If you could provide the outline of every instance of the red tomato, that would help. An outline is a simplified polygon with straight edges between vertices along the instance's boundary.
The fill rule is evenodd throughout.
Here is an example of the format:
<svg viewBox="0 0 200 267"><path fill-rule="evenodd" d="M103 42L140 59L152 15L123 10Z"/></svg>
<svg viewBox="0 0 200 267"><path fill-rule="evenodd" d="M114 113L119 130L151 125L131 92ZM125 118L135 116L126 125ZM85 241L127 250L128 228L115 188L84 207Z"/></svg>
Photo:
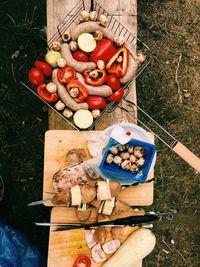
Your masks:
<svg viewBox="0 0 200 267"><path fill-rule="evenodd" d="M120 82L117 76L113 75L115 74L111 74L107 76L107 84L111 87L113 91L117 91L120 87Z"/></svg>
<svg viewBox="0 0 200 267"><path fill-rule="evenodd" d="M89 257L82 255L84 256L79 256L76 260L73 265L73 267L78 267L82 264L86 265L84 266L86 267L90 267L91 265L91 261Z"/></svg>
<svg viewBox="0 0 200 267"><path fill-rule="evenodd" d="M44 81L44 76L41 70L37 68L33 68L29 71L28 76L28 77L32 85L36 85L37 86L43 83Z"/></svg>
<svg viewBox="0 0 200 267"><path fill-rule="evenodd" d="M108 100L114 102L118 102L123 98L124 92L124 88L121 88L118 90L108 98Z"/></svg>
<svg viewBox="0 0 200 267"><path fill-rule="evenodd" d="M70 79L75 79L76 77L76 73L74 68L72 67L65 66L65 67L59 69L57 73L57 77L60 83L66 84Z"/></svg>
<svg viewBox="0 0 200 267"><path fill-rule="evenodd" d="M99 96L88 96L86 99L86 101L90 109L104 109L106 106L107 105L105 99L103 97Z"/></svg>
<svg viewBox="0 0 200 267"><path fill-rule="evenodd" d="M35 67L36 67L41 70L46 77L50 77L52 74L52 67L51 69L50 65L43 61L37 60L34 62Z"/></svg>
<svg viewBox="0 0 200 267"><path fill-rule="evenodd" d="M56 102L59 98L58 94L56 93L54 93L50 94L46 89L46 84L42 83L44 84L40 84L37 88L37 94L44 100L49 103L51 103Z"/></svg>
<svg viewBox="0 0 200 267"><path fill-rule="evenodd" d="M74 56L72 57L78 61L83 62L88 62L89 60L89 59L88 55L84 52L80 50L76 50L78 51L73 52L72 56Z"/></svg>

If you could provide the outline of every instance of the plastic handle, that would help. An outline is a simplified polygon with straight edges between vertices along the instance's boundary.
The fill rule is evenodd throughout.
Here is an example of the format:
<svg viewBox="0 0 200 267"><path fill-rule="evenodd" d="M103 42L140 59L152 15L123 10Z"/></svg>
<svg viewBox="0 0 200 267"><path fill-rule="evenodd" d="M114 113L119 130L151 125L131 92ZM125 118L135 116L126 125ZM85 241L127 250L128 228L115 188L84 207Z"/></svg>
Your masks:
<svg viewBox="0 0 200 267"><path fill-rule="evenodd" d="M171 149L175 152L181 157L191 166L199 172L200 172L200 158L199 158L191 152L188 148L178 141L174 146L174 147Z"/></svg>

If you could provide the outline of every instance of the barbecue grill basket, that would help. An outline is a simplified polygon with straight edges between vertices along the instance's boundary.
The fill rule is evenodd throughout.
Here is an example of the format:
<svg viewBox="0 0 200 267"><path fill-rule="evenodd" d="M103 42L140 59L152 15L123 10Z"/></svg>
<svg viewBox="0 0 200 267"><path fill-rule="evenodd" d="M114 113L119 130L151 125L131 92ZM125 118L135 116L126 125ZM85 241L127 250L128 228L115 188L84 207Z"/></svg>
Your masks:
<svg viewBox="0 0 200 267"><path fill-rule="evenodd" d="M108 20L108 27L115 35L122 36L131 44L132 44L136 51L142 51L146 56L146 60L139 66L134 78L137 78L143 71L151 61L151 56L149 47L140 40L127 29L96 1L92 1L91 10L95 10L97 12L98 16L102 14L106 16ZM60 39L62 34L69 29L74 27L80 23L79 16L81 11L85 9L84 1L80 0L74 7L66 16L63 20L57 27L57 31L49 40L47 44L49 50L51 49L52 43ZM77 130L81 130L73 123L73 118L68 119L63 116L62 112L55 109L54 105L45 101L36 93L34 89L27 80L25 82L20 80L20 83L33 93L36 96L45 103L48 107L52 109L74 128ZM94 128L97 122L101 120L102 116L107 113L113 112L115 108L119 105L111 101L107 106L101 113L101 114L98 118L94 120L93 124L87 129L90 130ZM125 102L128 95L130 90L131 83L134 81L132 80L124 85L125 91L124 100ZM44 59L45 52L44 51L38 56L42 59Z"/></svg>

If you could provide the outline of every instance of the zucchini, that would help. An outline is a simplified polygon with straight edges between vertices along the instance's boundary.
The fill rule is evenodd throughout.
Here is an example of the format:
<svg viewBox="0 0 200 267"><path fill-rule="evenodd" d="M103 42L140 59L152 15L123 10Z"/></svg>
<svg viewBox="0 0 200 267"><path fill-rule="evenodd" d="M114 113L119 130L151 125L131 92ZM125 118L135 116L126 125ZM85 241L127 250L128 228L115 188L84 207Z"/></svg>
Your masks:
<svg viewBox="0 0 200 267"><path fill-rule="evenodd" d="M71 205L74 206L80 206L81 204L81 193L80 186L78 185L71 187L71 199L72 197Z"/></svg>
<svg viewBox="0 0 200 267"><path fill-rule="evenodd" d="M87 53L92 52L95 48L97 44L96 45L96 40L94 38L92 34L88 33L83 33L79 35L78 40L78 45L81 50Z"/></svg>
<svg viewBox="0 0 200 267"><path fill-rule="evenodd" d="M89 110L85 110L81 109L77 111L76 111L73 117L74 122L77 127L81 129L85 129L89 128L92 124L93 122L93 118L92 114Z"/></svg>
<svg viewBox="0 0 200 267"><path fill-rule="evenodd" d="M111 215L113 211L115 204L115 197L110 198L112 199L107 199L104 204L102 211L102 214L107 215Z"/></svg>
<svg viewBox="0 0 200 267"><path fill-rule="evenodd" d="M101 200L100 201L104 200L111 199L111 195L110 190L108 186L107 182L103 181L98 181L97 184L98 187L97 192L97 200Z"/></svg>

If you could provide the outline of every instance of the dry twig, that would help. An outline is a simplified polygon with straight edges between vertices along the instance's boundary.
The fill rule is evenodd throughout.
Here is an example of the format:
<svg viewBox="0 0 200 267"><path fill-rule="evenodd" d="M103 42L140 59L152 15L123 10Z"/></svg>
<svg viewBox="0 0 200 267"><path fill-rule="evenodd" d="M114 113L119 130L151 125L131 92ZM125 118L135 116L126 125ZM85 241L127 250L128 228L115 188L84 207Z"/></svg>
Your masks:
<svg viewBox="0 0 200 267"><path fill-rule="evenodd" d="M178 79L178 72L180 65L181 60L182 58L182 54L180 54L177 65L175 75L175 79L177 86L178 89L179 101L181 105L183 101L182 102L182 97L180 85Z"/></svg>

